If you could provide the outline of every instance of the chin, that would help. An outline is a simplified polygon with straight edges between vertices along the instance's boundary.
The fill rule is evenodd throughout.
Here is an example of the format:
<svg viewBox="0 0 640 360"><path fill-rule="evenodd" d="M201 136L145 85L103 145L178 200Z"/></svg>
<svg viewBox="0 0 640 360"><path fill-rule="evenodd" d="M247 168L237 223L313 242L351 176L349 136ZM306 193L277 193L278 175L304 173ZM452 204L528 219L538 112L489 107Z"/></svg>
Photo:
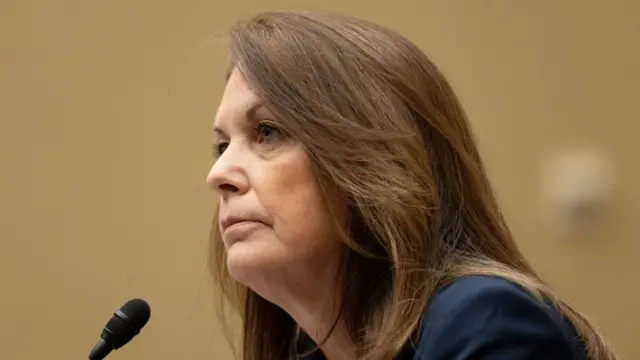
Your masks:
<svg viewBox="0 0 640 360"><path fill-rule="evenodd" d="M260 283L269 281L267 274L280 265L281 266L286 262L284 257L276 251L277 244L270 244L266 241L241 241L233 244L227 251L227 267L230 277L243 285L253 289Z"/></svg>

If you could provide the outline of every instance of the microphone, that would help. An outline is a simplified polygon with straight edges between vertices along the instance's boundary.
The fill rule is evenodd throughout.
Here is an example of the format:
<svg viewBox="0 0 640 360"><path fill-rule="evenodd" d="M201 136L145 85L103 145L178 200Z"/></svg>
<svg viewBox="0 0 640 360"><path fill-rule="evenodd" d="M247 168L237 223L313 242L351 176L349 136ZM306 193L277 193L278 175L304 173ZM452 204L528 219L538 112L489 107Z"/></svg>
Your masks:
<svg viewBox="0 0 640 360"><path fill-rule="evenodd" d="M113 316L108 322L101 333L101 338L89 354L89 360L103 360L112 350L116 350L123 346L135 337L146 324L150 317L150 308L147 302L141 299L132 299L123 305Z"/></svg>

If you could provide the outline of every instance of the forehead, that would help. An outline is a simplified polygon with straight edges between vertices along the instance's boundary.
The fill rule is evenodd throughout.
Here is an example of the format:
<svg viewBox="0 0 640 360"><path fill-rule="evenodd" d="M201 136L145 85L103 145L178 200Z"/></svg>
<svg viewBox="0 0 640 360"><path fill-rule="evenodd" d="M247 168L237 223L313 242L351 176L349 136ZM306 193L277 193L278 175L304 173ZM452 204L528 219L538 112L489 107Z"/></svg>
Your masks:
<svg viewBox="0 0 640 360"><path fill-rule="evenodd" d="M243 116L251 109L261 102L260 100L254 92L250 88L239 71L234 69L226 84L214 122L216 124L222 124L226 121Z"/></svg>

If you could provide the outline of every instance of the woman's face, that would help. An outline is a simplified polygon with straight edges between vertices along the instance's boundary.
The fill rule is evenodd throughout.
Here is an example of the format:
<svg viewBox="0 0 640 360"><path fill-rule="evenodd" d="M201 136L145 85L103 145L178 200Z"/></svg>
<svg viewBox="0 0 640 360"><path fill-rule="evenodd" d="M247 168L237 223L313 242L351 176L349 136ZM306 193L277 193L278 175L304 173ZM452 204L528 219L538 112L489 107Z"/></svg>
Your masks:
<svg viewBox="0 0 640 360"><path fill-rule="evenodd" d="M247 286L266 298L277 303L289 301L287 297L310 291L325 277L332 277L340 254L341 244L332 225L329 212L312 169L310 161L302 146L279 129L278 121L249 88L239 71L235 70L228 81L219 107L214 126L214 146L217 150L219 157L207 175L207 185L219 195L219 226L227 253L227 266L231 277Z"/></svg>

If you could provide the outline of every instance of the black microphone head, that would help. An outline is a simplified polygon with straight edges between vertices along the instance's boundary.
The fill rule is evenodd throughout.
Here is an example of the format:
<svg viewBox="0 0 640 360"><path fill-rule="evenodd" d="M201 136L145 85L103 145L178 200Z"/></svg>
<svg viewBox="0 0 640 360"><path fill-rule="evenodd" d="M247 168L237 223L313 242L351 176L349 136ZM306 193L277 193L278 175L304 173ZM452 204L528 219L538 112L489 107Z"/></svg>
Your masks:
<svg viewBox="0 0 640 360"><path fill-rule="evenodd" d="M124 319L128 322L128 325L135 329L139 332L146 324L150 318L150 307L146 301L142 299L132 299L125 303L118 311L114 316L114 318L117 316Z"/></svg>
<svg viewBox="0 0 640 360"><path fill-rule="evenodd" d="M109 321L103 330L101 337L113 346L113 349L118 349L130 341L133 337L137 335L146 324L150 317L150 308L147 302L141 299L133 299L124 304L114 315Z"/></svg>
<svg viewBox="0 0 640 360"><path fill-rule="evenodd" d="M150 317L150 308L147 302L141 299L132 299L123 305L112 317L104 328L101 335L101 340L92 351L89 358L92 359L102 359L112 350L118 349L126 344L137 335L140 331L147 323Z"/></svg>

